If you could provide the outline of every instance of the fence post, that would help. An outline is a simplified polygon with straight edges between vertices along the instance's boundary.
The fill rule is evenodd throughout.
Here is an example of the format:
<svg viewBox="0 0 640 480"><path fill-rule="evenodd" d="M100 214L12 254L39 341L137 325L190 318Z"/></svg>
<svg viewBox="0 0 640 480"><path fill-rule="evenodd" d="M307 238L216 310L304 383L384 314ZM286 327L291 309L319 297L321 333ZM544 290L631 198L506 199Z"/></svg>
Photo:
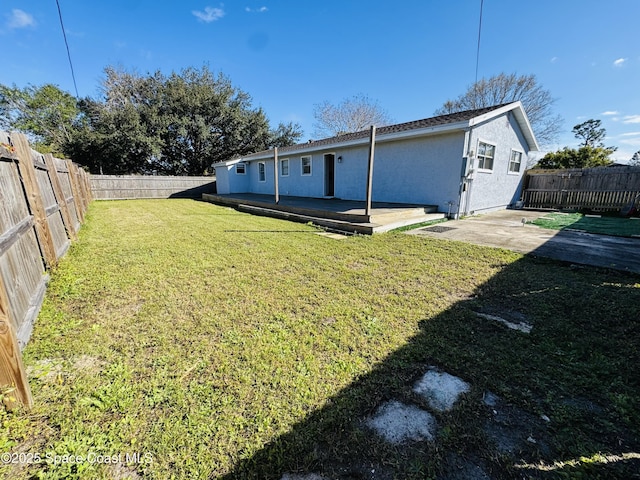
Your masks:
<svg viewBox="0 0 640 480"><path fill-rule="evenodd" d="M72 221L57 171L57 167L52 154L48 153L43 156L45 164L47 165L49 171L49 175L54 193L62 215L63 222L67 231L68 237L72 240L76 240L77 236Z"/></svg>
<svg viewBox="0 0 640 480"><path fill-rule="evenodd" d="M81 192L83 204L83 209L85 213L87 211L90 200L90 186L89 189L86 180L86 176L84 170L78 165L76 165L76 169L78 181L79 188Z"/></svg>
<svg viewBox="0 0 640 480"><path fill-rule="evenodd" d="M12 133L11 138L16 150L18 157L18 165L19 171L26 194L29 207L34 216L36 233L46 265L51 266L55 265L57 261L57 256L50 228L47 219L46 213L36 175L35 169L31 155L31 149L26 138L23 134L16 133Z"/></svg>
<svg viewBox="0 0 640 480"><path fill-rule="evenodd" d="M68 168L69 179L74 199L74 203L79 221L82 223L84 222L84 203L81 196L77 174L75 166L71 160L66 160L67 170Z"/></svg>
<svg viewBox="0 0 640 480"><path fill-rule="evenodd" d="M27 379L16 335L9 314L9 304L2 276L0 276L0 386L4 395L3 400L7 409L12 410L19 404L24 405L28 410L33 406L33 400ZM10 387L9 391L5 391L5 387Z"/></svg>
<svg viewBox="0 0 640 480"><path fill-rule="evenodd" d="M93 199L91 188L90 180L89 176L84 169L80 168L79 170L81 174L84 183L84 187L86 192L87 206L88 208L88 205Z"/></svg>

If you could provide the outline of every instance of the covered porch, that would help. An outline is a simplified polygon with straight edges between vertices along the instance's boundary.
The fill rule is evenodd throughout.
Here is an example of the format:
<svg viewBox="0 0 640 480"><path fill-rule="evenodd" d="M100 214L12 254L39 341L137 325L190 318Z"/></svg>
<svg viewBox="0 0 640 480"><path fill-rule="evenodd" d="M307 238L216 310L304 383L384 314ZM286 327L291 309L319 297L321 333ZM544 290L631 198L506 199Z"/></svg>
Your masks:
<svg viewBox="0 0 640 480"><path fill-rule="evenodd" d="M443 218L445 214L437 212L437 206L373 202L369 215L365 212L365 201L358 201L288 196L281 196L276 204L274 195L247 193L236 193L234 194L203 194L202 200L216 204L229 206L245 212L305 223L310 222L328 229L342 232L368 234L383 232L407 225Z"/></svg>

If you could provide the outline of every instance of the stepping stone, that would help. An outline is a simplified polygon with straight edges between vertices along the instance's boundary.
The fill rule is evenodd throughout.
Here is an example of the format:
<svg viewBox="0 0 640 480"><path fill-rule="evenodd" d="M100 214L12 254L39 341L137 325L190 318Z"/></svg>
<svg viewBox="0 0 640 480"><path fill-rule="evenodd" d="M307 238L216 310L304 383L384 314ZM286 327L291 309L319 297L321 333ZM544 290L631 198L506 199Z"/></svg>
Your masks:
<svg viewBox="0 0 640 480"><path fill-rule="evenodd" d="M375 416L367 421L367 425L374 430L389 443L398 444L408 441L412 441L433 440L436 426L435 418L428 412L413 405L407 405L397 401L390 401L380 406L377 411Z"/></svg>
<svg viewBox="0 0 640 480"><path fill-rule="evenodd" d="M469 384L459 378L444 372L439 372L432 369L427 372L414 386L413 391L426 399L430 407L439 411L446 411L451 410L461 394L468 392L470 388Z"/></svg>
<svg viewBox="0 0 640 480"><path fill-rule="evenodd" d="M483 313L476 312L477 316L485 319L494 321L502 324L511 329L519 331L524 333L529 334L532 328L533 327L525 322L512 322L497 316Z"/></svg>

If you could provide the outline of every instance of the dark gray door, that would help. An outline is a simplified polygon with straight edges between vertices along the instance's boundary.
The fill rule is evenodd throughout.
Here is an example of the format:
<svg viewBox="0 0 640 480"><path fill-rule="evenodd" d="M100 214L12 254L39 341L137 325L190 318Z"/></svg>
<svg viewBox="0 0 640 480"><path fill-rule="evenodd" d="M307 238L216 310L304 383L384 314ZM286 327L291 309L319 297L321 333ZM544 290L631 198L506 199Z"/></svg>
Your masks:
<svg viewBox="0 0 640 480"><path fill-rule="evenodd" d="M333 197L335 194L335 154L326 154L324 155L325 186L325 196L329 197Z"/></svg>

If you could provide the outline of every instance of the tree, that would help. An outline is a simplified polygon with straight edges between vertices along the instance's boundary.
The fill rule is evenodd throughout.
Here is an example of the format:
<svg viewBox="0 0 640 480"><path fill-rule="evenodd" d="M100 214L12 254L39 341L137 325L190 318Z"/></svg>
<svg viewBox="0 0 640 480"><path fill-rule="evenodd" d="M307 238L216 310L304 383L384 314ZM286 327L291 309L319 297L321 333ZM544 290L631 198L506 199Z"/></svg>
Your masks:
<svg viewBox="0 0 640 480"><path fill-rule="evenodd" d="M640 151L636 151L638 152L635 152L629 162L629 165L634 166L640 166Z"/></svg>
<svg viewBox="0 0 640 480"><path fill-rule="evenodd" d="M65 145L65 153L79 163L89 168L91 173L112 174L150 173L152 169L150 159L157 157L160 151L160 140L157 135L149 135L149 129L139 111L132 103L125 104L117 108L107 108L104 103L89 99L85 99L80 102L80 109L82 113L74 127L72 139Z"/></svg>
<svg viewBox="0 0 640 480"><path fill-rule="evenodd" d="M382 126L390 124L393 121L386 111L375 101L370 99L364 95L360 94L343 100L338 104L333 106L328 100L314 106L313 115L316 121L314 135L320 138L340 135L363 130L371 125Z"/></svg>
<svg viewBox="0 0 640 480"><path fill-rule="evenodd" d="M600 126L602 121L591 119L573 127L572 131L575 137L582 140L578 149L571 149L567 147L556 152L551 152L545 155L534 168L558 169L569 168L587 168L610 165L614 162L608 157L617 150L617 147L605 147L602 141L606 135L606 130Z"/></svg>
<svg viewBox="0 0 640 480"><path fill-rule="evenodd" d="M555 101L550 92L538 84L535 75L523 75L509 74L502 73L487 79L482 79L470 86L467 91L454 100L447 100L434 114L439 115L448 114L519 101L521 101L526 112L538 142L542 145L553 143L561 130L562 118L552 112Z"/></svg>
<svg viewBox="0 0 640 480"><path fill-rule="evenodd" d="M581 168L589 168L609 165L613 163L609 157L612 152L608 149L601 147L584 146L577 149L571 149L567 147L556 152L548 152L533 168L554 169Z"/></svg>
<svg viewBox="0 0 640 480"><path fill-rule="evenodd" d="M0 84L0 127L9 130L16 130L26 134L40 151L50 152L61 155L65 144L71 139L72 127L80 112L78 108L76 98L52 84L46 84L41 86L30 85L21 89L15 86L9 87Z"/></svg>
<svg viewBox="0 0 640 480"><path fill-rule="evenodd" d="M68 146L76 161L90 166L92 172L113 173L142 173L152 171L173 175L209 173L211 164L237 156L295 142L302 135L298 124L280 124L276 130L270 130L268 121L262 109L252 107L249 94L233 86L228 78L221 74L215 75L207 67L185 69L178 73L174 72L167 76L159 72L145 76L108 66L102 84L102 98L98 100L86 99L83 103L83 113L77 125L75 138Z"/></svg>
<svg viewBox="0 0 640 480"><path fill-rule="evenodd" d="M189 68L164 78L159 76L161 83L158 87L160 99L152 104L154 122L162 143L160 156L153 161L154 167L164 173L179 174L204 174L212 164L231 157L241 155L266 148L269 137L268 122L262 109L251 109L251 97L247 93L233 87L229 79L221 74L215 75L206 68L200 69Z"/></svg>
<svg viewBox="0 0 640 480"><path fill-rule="evenodd" d="M606 135L606 130L601 127L601 120L590 119L573 127L572 131L575 137L582 140L579 146L600 147L604 147L603 141Z"/></svg>
<svg viewBox="0 0 640 480"><path fill-rule="evenodd" d="M268 147L272 148L275 147L284 147L296 144L302 136L303 132L301 126L297 123L290 122L286 124L280 123L276 129L270 131L270 134Z"/></svg>

